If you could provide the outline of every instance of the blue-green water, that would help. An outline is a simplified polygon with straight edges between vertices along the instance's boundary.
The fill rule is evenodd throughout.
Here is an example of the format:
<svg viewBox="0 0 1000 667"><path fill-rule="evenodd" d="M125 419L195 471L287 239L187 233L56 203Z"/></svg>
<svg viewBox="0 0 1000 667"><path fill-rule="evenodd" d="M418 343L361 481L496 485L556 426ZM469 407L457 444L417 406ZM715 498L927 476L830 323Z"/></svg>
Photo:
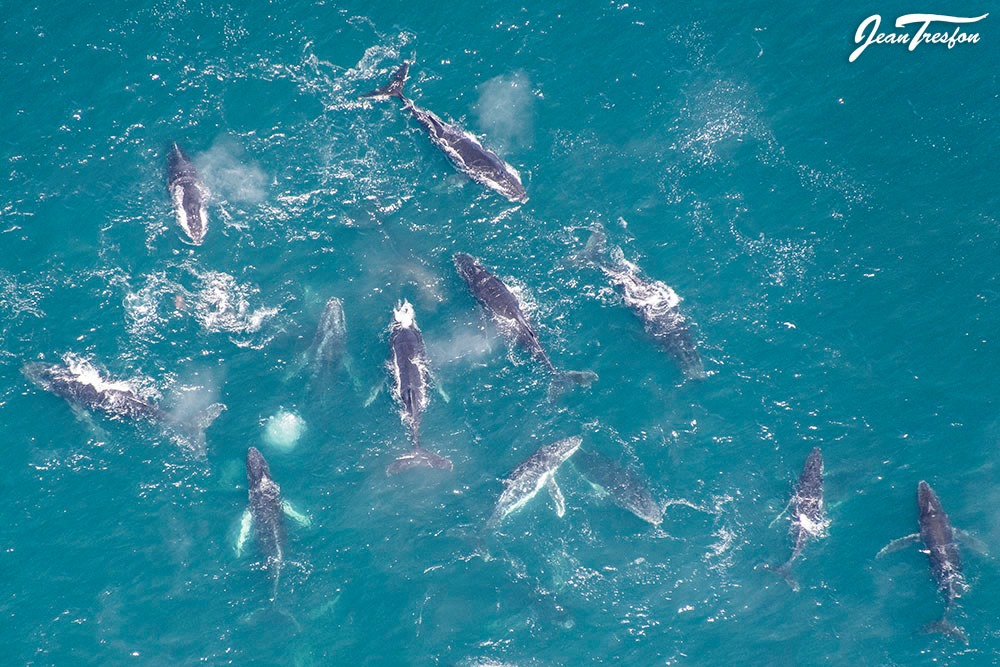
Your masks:
<svg viewBox="0 0 1000 667"><path fill-rule="evenodd" d="M854 32L866 16L928 11L976 17L987 9L954 1L809 7L764 3L567 2L465 7L451 3L144 3L4 3L0 15L0 159L0 417L6 441L0 476L0 630L5 664L635 664L992 664L1000 655L996 560L963 551L970 587L955 618L971 637L968 645L917 631L943 611L924 557L917 549L874 560L887 541L916 530L915 489L920 478L934 485L953 521L1000 552L998 364L1000 222L997 217L998 15L977 23L982 42L957 48L873 46L851 64ZM63 400L32 387L20 372L24 361L68 352L158 389L165 405L222 401L229 408L208 431L207 457L192 456L153 425L78 418ZM578 433L589 447L642 472L667 510L658 530L600 499L570 467L559 472L568 512L559 520L544 493L495 532L484 530L506 474L540 445ZM649 275L675 287L697 329L710 378L687 383L599 273L571 262L595 222ZM365 409L368 391L384 378L390 308L403 296L414 303L435 373L451 400L433 394L422 427L424 443L455 461L454 473L418 470L387 479L383 469L408 443L396 408L384 393ZM458 174L395 104L356 101L411 56L416 58L408 90L420 104L479 133L522 173L531 201L517 208ZM596 370L600 382L549 403L545 370L495 336L450 264L455 251L471 252L523 291L556 364ZM289 527L288 566L275 603L259 551L237 559L232 549L246 498L243 458L249 445L262 446L285 496L313 517L312 528ZM779 514L810 448L824 448L830 530L796 565L800 594L757 565L785 559L791 548ZM344 373L318 389L291 374L331 294L344 299L356 383ZM166 187L166 152L173 140L191 152L212 192L206 243L196 249L181 243ZM307 425L295 447L285 452L263 443L267 419L285 408Z"/></svg>

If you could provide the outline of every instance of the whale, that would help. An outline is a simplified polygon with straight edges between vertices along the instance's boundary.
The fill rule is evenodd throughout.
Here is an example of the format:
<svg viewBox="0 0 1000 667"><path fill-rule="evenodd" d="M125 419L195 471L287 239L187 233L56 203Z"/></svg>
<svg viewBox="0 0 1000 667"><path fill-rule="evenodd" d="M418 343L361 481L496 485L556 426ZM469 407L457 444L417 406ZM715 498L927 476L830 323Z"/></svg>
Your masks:
<svg viewBox="0 0 1000 667"><path fill-rule="evenodd" d="M208 219L206 207L209 193L190 159L175 141L172 146L168 158L168 187L172 200L178 225L193 245L202 245L208 225Z"/></svg>
<svg viewBox="0 0 1000 667"><path fill-rule="evenodd" d="M345 357L346 349L346 320L342 301L336 297L331 297L326 303L309 352L314 369L314 373L334 368L342 362Z"/></svg>
<svg viewBox="0 0 1000 667"><path fill-rule="evenodd" d="M798 592L801 588L791 572L792 564L802 553L807 543L811 540L824 537L827 529L823 495L823 459L820 447L814 447L806 459L794 494L789 502L791 512L789 530L793 545L792 551L787 561L777 567L768 567L785 579L793 591Z"/></svg>
<svg viewBox="0 0 1000 667"><path fill-rule="evenodd" d="M24 365L23 370L26 377L39 387L65 399L73 405L114 417L134 420L163 421L168 417L157 403L141 394L130 382L112 379L103 374L87 360L72 353L66 353L60 363L30 362Z"/></svg>
<svg viewBox="0 0 1000 667"><path fill-rule="evenodd" d="M593 232L581 257L593 264L618 288L627 307L635 313L643 323L646 331L665 349L680 367L685 376L690 379L704 379L707 375L688 318L680 309L681 298L670 286L660 281L648 279L637 266L626 259L620 247L615 246L608 248L604 231L598 227Z"/></svg>
<svg viewBox="0 0 1000 667"><path fill-rule="evenodd" d="M561 465L571 457L581 447L582 437L574 436L541 447L517 467L503 482L504 488L487 523L488 527L497 527L505 518L523 507L543 488L547 488L554 502L557 515L561 518L565 513L565 501L564 496L555 479L555 474Z"/></svg>
<svg viewBox="0 0 1000 667"><path fill-rule="evenodd" d="M429 402L428 393L429 363L421 332L416 322L413 306L405 299L393 309L393 319L390 325L390 342L391 354L390 367L394 381L392 390L393 396L399 405L401 418L409 430L412 444L410 451L399 457L387 468L386 473L390 476L402 471L416 467L427 467L452 471L453 465L450 460L420 446L420 424L422 415Z"/></svg>
<svg viewBox="0 0 1000 667"><path fill-rule="evenodd" d="M214 403L190 419L180 418L163 410L157 402L143 393L129 381L113 379L94 366L90 361L73 353L65 353L57 364L42 361L25 363L22 371L29 380L42 389L65 399L73 408L102 413L113 419L147 421L159 424L178 435L198 453L205 454L205 431L226 407L220 403Z"/></svg>
<svg viewBox="0 0 1000 667"><path fill-rule="evenodd" d="M408 76L410 62L406 61L395 71L387 85L362 95L363 98L385 99L396 98L402 102L403 106L426 131L432 141L449 159L458 170L466 174L473 180L497 192L512 202L521 203L526 202L528 198L517 170L485 146L472 134L457 125L445 122L435 114L419 107L404 95L403 89Z"/></svg>
<svg viewBox="0 0 1000 667"><path fill-rule="evenodd" d="M570 383L588 385L598 379L596 373L589 371L562 371L556 368L544 350L534 328L524 313L522 305L517 297L498 277L482 266L479 260L468 254L460 252L455 254L453 259L458 273L463 280L478 303L491 314L505 332L510 332L514 340L526 349L544 365L555 377L553 389L556 390Z"/></svg>
<svg viewBox="0 0 1000 667"><path fill-rule="evenodd" d="M653 496L648 486L638 474L597 453L581 449L573 458L572 464L588 483L603 496L609 496L614 504L655 526L659 526L663 520L663 509Z"/></svg>
<svg viewBox="0 0 1000 667"><path fill-rule="evenodd" d="M276 596L281 574L286 562L285 555L287 530L285 520L286 515L304 525L309 525L310 519L296 511L287 501L283 500L280 487L273 479L268 462L257 448L250 446L246 458L246 469L248 488L248 504L241 520L241 526L236 546L237 557L241 556L252 531L256 545L266 560L266 567L274 581L274 592L272 599Z"/></svg>
<svg viewBox="0 0 1000 667"><path fill-rule="evenodd" d="M345 369L357 388L358 381L354 374L352 358L347 351L347 327L343 301L334 295L328 299L325 305L310 346L303 358L302 365L310 367L311 381L314 385L323 386L329 385L335 372L341 368Z"/></svg>
<svg viewBox="0 0 1000 667"><path fill-rule="evenodd" d="M945 609L941 619L924 627L925 631L941 633L967 644L968 638L964 631L949 620L949 616L954 610L957 600L969 589L962 570L962 563L957 540L963 539L975 546L976 540L963 531L953 527L937 495L926 481L921 480L918 485L917 496L919 532L895 539L878 552L877 557L923 542L922 550L927 556L929 566L938 590L945 602Z"/></svg>

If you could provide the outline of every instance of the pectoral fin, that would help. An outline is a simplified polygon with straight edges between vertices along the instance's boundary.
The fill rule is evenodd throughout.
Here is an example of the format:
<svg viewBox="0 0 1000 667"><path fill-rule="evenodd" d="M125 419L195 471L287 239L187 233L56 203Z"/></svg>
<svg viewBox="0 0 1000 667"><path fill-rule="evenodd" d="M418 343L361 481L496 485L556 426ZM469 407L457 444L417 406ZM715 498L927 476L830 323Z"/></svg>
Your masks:
<svg viewBox="0 0 1000 667"><path fill-rule="evenodd" d="M920 540L920 533L915 533L892 541L884 547L876 554L876 558L879 558L885 555L902 549L915 544Z"/></svg>
<svg viewBox="0 0 1000 667"><path fill-rule="evenodd" d="M342 359L342 365L346 372L355 389L359 394L362 391L361 380L356 374L352 357L349 354L345 353Z"/></svg>
<svg viewBox="0 0 1000 667"><path fill-rule="evenodd" d="M450 403L450 397L436 377L432 377L437 392L446 403Z"/></svg>
<svg viewBox="0 0 1000 667"><path fill-rule="evenodd" d="M769 524L768 528L772 527L787 513L795 499L794 495L786 504L781 513L775 517L775 519Z"/></svg>
<svg viewBox="0 0 1000 667"><path fill-rule="evenodd" d="M989 556L988 548L986 544L977 537L964 530L958 529L953 529L953 534L962 546L966 547L982 556Z"/></svg>
<svg viewBox="0 0 1000 667"><path fill-rule="evenodd" d="M236 556L241 558L245 544L249 536L252 525L252 516L250 510L246 509L242 515L240 531L235 547Z"/></svg>
<svg viewBox="0 0 1000 667"><path fill-rule="evenodd" d="M588 483L594 491L599 499L603 500L607 498L610 494L607 488L584 477L584 478Z"/></svg>
<svg viewBox="0 0 1000 667"><path fill-rule="evenodd" d="M304 527L310 527L312 521L310 517L297 511L286 499L282 503L282 509L287 516Z"/></svg>
<svg viewBox="0 0 1000 667"><path fill-rule="evenodd" d="M561 490L556 482L554 476L547 481L546 485L550 495L555 504L555 510L558 516L561 518L565 515L565 499Z"/></svg>
<svg viewBox="0 0 1000 667"><path fill-rule="evenodd" d="M369 407L375 400L381 392L386 382L383 380L373 387L368 397L364 403L365 408Z"/></svg>

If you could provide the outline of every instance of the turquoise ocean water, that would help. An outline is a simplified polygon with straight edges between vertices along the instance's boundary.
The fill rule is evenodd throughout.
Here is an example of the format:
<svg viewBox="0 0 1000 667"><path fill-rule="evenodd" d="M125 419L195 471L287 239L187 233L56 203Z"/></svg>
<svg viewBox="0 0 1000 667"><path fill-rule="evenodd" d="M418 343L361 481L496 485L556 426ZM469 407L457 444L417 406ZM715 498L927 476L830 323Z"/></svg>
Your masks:
<svg viewBox="0 0 1000 667"><path fill-rule="evenodd" d="M427 2L57 2L0 5L0 416L4 437L0 484L0 663L42 665L126 664L757 665L993 664L1000 659L1000 568L995 558L962 551L970 588L954 618L969 634L969 645L918 631L943 611L924 557L916 548L875 560L884 543L917 529L916 482L931 482L953 520L1000 554L1000 415L997 377L1000 288L998 13L977 24L982 42L953 48L873 46L849 64L857 24L879 12L886 32L899 14L926 11L976 17L992 8L967 2L906 3L566 2L472 6ZM207 454L198 458L152 425L78 416L64 400L33 387L20 372L24 362L71 352L158 392L164 405L181 412L219 400L229 408L207 431ZM569 464L558 473L568 510L560 520L544 492L496 531L484 529L506 474L540 445L580 433L585 445L642 474L667 511L656 529L602 499ZM696 329L709 378L687 382L599 272L571 261L597 222L645 273L676 288ZM404 297L413 302L436 377L451 401L433 393L422 427L424 443L455 461L454 473L418 470L387 479L384 467L409 445L396 408L385 393L363 408L371 389L385 378L391 306ZM458 174L397 103L359 103L404 58L415 59L407 90L419 104L480 134L522 173L531 200L517 207ZM598 383L548 402L548 374L489 326L450 263L456 251L471 252L522 291L556 364L598 372ZM287 566L275 599L258 550L237 559L233 547L247 495L243 460L249 445L261 447L285 496L314 519L310 529L289 525ZM780 514L809 450L818 444L825 451L829 537L810 544L795 570L803 589L797 594L759 564L784 561L791 547ZM166 187L166 155L173 140L191 153L212 193L207 241L197 249L181 242ZM330 295L344 300L353 370L312 387L294 372ZM291 450L264 442L265 421L282 409L299 415L306 426Z"/></svg>

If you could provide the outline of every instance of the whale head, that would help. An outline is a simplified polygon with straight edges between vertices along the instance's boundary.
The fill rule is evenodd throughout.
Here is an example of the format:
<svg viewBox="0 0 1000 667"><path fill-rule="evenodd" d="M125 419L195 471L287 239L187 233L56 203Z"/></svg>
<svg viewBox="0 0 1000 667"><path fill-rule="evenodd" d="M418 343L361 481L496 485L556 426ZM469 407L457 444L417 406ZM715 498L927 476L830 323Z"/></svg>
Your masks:
<svg viewBox="0 0 1000 667"><path fill-rule="evenodd" d="M248 451L246 459L246 466L248 485L250 489L257 488L263 479L270 479L271 476L268 464L258 449L251 446Z"/></svg>
<svg viewBox="0 0 1000 667"><path fill-rule="evenodd" d="M460 252L454 255L453 259L458 273L467 283L472 284L478 273L482 270L475 258L466 253Z"/></svg>
<svg viewBox="0 0 1000 667"><path fill-rule="evenodd" d="M823 472L823 461L821 447L814 447L811 451L804 465L802 477L809 479L821 479Z"/></svg>
<svg viewBox="0 0 1000 667"><path fill-rule="evenodd" d="M942 507L936 494L926 481L921 480L918 485L918 505L920 518L923 519L930 516L943 513Z"/></svg>
<svg viewBox="0 0 1000 667"><path fill-rule="evenodd" d="M22 368L22 372L27 379L37 386L43 389L50 390L55 373L60 367L43 362L27 362Z"/></svg>

